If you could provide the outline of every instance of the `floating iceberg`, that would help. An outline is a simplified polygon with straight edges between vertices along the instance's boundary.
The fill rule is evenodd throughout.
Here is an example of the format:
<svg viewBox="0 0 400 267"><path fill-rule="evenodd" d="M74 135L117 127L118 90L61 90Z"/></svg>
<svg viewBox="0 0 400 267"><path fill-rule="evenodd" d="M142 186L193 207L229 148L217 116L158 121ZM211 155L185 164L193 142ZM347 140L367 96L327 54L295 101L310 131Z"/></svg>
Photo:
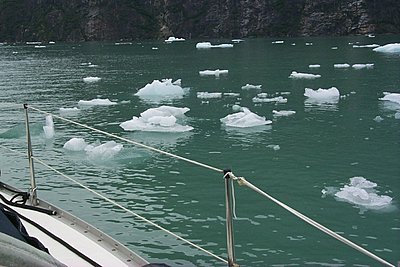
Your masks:
<svg viewBox="0 0 400 267"><path fill-rule="evenodd" d="M55 132L54 130L54 126L53 119L51 115L47 115L46 118L46 123L44 127L43 125L43 128L45 136L46 139L50 139L54 137Z"/></svg>
<svg viewBox="0 0 400 267"><path fill-rule="evenodd" d="M353 45L353 48L376 48L380 46L381 45L375 44L369 44L367 45Z"/></svg>
<svg viewBox="0 0 400 267"><path fill-rule="evenodd" d="M379 116L376 116L373 120L377 122L380 122L384 120L381 116L377 115Z"/></svg>
<svg viewBox="0 0 400 267"><path fill-rule="evenodd" d="M318 90L314 90L309 88L305 88L304 96L305 96L311 99L316 102L327 103L333 103L338 101L340 96L339 90L335 87L330 87L332 88L326 89L319 88Z"/></svg>
<svg viewBox="0 0 400 267"><path fill-rule="evenodd" d="M311 64L310 63L309 68L319 68L322 66L319 64Z"/></svg>
<svg viewBox="0 0 400 267"><path fill-rule="evenodd" d="M89 106L104 106L115 105L118 103L114 102L113 102L108 99L94 99L92 100L87 101L83 100L80 100L78 103L78 105Z"/></svg>
<svg viewBox="0 0 400 267"><path fill-rule="evenodd" d="M220 98L222 97L222 93L218 92L211 93L209 92L197 92L197 98L207 99L214 98Z"/></svg>
<svg viewBox="0 0 400 267"><path fill-rule="evenodd" d="M266 117L261 117L256 114L251 112L248 108L244 107L240 108L243 111L228 115L220 120L224 125L231 127L245 128L258 126L270 124L273 122L264 118Z"/></svg>
<svg viewBox="0 0 400 267"><path fill-rule="evenodd" d="M136 93L134 94L140 97L153 97L153 96L157 97L164 96L181 97L184 95L184 91L180 84L181 84L181 80L179 79L172 83L172 79L163 79L162 81L156 80L154 80L151 84L147 84Z"/></svg>
<svg viewBox="0 0 400 267"><path fill-rule="evenodd" d="M199 75L202 76L214 76L219 77L220 75L224 75L228 74L228 70L223 70L218 69L214 70L209 70L199 71Z"/></svg>
<svg viewBox="0 0 400 267"><path fill-rule="evenodd" d="M287 99L280 96L272 98L268 98L262 97L264 95L259 94L259 96L257 97L255 97L251 100L255 103L267 103L271 102L280 103L287 103Z"/></svg>
<svg viewBox="0 0 400 267"><path fill-rule="evenodd" d="M373 49L373 51L377 52L388 53L400 53L400 43L392 43L394 44L389 44L379 47Z"/></svg>
<svg viewBox="0 0 400 267"><path fill-rule="evenodd" d="M274 116L287 116L294 115L296 112L297 111L283 110L280 111L274 110L272 111Z"/></svg>
<svg viewBox="0 0 400 267"><path fill-rule="evenodd" d="M97 82L101 80L101 78L97 77L92 77L91 76L83 78L83 81L86 83L93 83ZM90 63L88 66L91 65Z"/></svg>
<svg viewBox="0 0 400 267"><path fill-rule="evenodd" d="M383 98L379 98L379 100L394 102L395 103L400 104L400 93L390 93L386 92L383 94L385 94Z"/></svg>
<svg viewBox="0 0 400 267"><path fill-rule="evenodd" d="M372 63L369 63L365 64L354 64L353 63L352 68L359 70L357 69L363 69L365 68L370 69L374 68L374 64Z"/></svg>
<svg viewBox="0 0 400 267"><path fill-rule="evenodd" d="M67 150L74 151L84 151L85 149L88 145L83 138L72 138L64 144L63 148Z"/></svg>
<svg viewBox="0 0 400 267"><path fill-rule="evenodd" d="M374 188L377 187L377 184L367 180L363 177L354 177L350 179L350 184L344 186L337 192L334 195L341 200L354 204L367 208L378 209L386 207L391 204L392 198L388 196L382 195L378 195Z"/></svg>
<svg viewBox="0 0 400 267"><path fill-rule="evenodd" d="M241 87L241 89L245 90L256 89L261 89L262 85L256 85L246 84L246 85Z"/></svg>
<svg viewBox="0 0 400 267"><path fill-rule="evenodd" d="M351 66L347 63L341 63L337 64L334 64L334 68L348 68Z"/></svg>
<svg viewBox="0 0 400 267"><path fill-rule="evenodd" d="M209 42L199 42L201 43L197 43L196 46L197 49L203 49L220 48L232 48L233 46L233 44L225 44L213 45Z"/></svg>
<svg viewBox="0 0 400 267"><path fill-rule="evenodd" d="M105 143L97 146L91 145L86 146L84 150L85 150L88 156L92 159L109 160L122 150L123 146L122 144L119 144L114 141L109 141Z"/></svg>
<svg viewBox="0 0 400 267"><path fill-rule="evenodd" d="M314 79L319 78L322 76L318 74L301 73L295 72L297 71L292 71L292 72L289 77L289 78L296 79Z"/></svg>
<svg viewBox="0 0 400 267"><path fill-rule="evenodd" d="M182 38L171 37L173 36L170 37L166 40L165 41L166 43L179 42L186 41L184 40L186 39Z"/></svg>
<svg viewBox="0 0 400 267"><path fill-rule="evenodd" d="M121 123L120 127L127 131L140 131L163 132L185 132L189 131L194 128L190 126L186 126L176 123L178 117L183 117L186 112L190 110L189 108L180 108L168 106L163 106L156 108L151 108L141 113L139 117L134 116L132 119Z"/></svg>
<svg viewBox="0 0 400 267"><path fill-rule="evenodd" d="M71 108L60 108L59 110L61 115L63 116L74 115L78 113L79 111L80 113L80 109L76 108L78 107L75 107Z"/></svg>

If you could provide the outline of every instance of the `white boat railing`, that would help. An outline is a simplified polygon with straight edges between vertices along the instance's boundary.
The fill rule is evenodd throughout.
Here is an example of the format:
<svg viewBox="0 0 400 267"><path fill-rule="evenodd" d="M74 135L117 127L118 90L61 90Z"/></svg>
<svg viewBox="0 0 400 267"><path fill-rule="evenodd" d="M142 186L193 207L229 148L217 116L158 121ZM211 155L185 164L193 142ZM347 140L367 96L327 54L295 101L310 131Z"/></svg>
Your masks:
<svg viewBox="0 0 400 267"><path fill-rule="evenodd" d="M30 139L27 135L28 147L28 154L29 164L31 168L31 192L36 194L36 184L34 180L33 168L33 160L52 170L75 183L81 187L89 191L128 213L144 221L186 243L225 263L230 267L236 267L240 266L235 261L233 229L233 221L235 198L234 200L233 182L235 181L240 185L245 186L267 198L297 217L326 234L330 236L386 266L396 267L394 265L342 236L315 221L296 210L283 203L257 187L244 178L236 176L229 170L224 170L196 161L177 155L125 138L80 123L42 110L38 108L24 104L24 108L26 112L26 123L29 124L28 113L28 109L30 109L46 115L50 115L56 118L64 121L90 130L146 149L155 152L169 156L219 173L223 175L225 182L226 221L227 243L227 252L228 258L227 260L210 252L188 240L187 240L157 224L130 210L118 203L57 170L38 158L33 156L31 151ZM27 133L29 136L29 127L27 124ZM0 145L2 147L7 147Z"/></svg>

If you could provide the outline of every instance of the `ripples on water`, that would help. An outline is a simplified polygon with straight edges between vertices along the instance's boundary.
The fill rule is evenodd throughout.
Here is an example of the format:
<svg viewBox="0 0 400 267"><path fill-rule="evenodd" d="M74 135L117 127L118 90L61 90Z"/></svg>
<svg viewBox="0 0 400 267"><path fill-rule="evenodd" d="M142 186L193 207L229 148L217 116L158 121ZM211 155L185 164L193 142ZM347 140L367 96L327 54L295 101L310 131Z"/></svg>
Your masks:
<svg viewBox="0 0 400 267"><path fill-rule="evenodd" d="M25 128L23 110L12 103L26 102L58 115L60 108L76 108L79 100L106 98L119 104L111 106L81 107L79 112L66 115L71 119L149 145L221 168L229 167L275 197L394 263L400 259L400 214L398 208L399 189L400 123L393 115L400 110L397 104L377 100L386 92L399 92L400 56L377 54L368 49L353 49L349 42L368 43L372 40L365 37L313 38L311 46L303 45L311 40L293 39L274 46L269 39L247 40L231 49L195 50L195 42L169 44L149 42L120 46L108 43L58 44L41 49L25 46L0 46L0 142L25 154ZM225 256L224 189L221 175L126 144L121 152L111 159L91 158L84 152L68 152L63 149L64 143L74 137L80 137L90 144L106 143L110 138L55 120L55 138L47 141L43 133L44 115L31 111L30 116L34 153L61 171L142 215L219 255ZM236 256L241 266L292 265L328 266L375 265L372 261L318 232L246 188L236 187L236 205L238 218L235 222ZM152 261L165 261L174 266L224 266L216 261L132 217L37 164L36 168L40 196L94 224ZM163 104L191 108L184 123L195 128L187 133L164 133L124 132L118 125L159 103L135 97L137 90L156 79L181 78L185 93L180 99L164 99ZM359 212L359 206L337 201L333 196L320 193L326 187L342 188L353 176L362 176L376 184L379 193L392 197L394 209ZM25 160L8 151L1 150L0 159L3 180L23 189L28 189L28 182L19 178L30 174ZM273 121L272 125L241 129L222 126L219 119L231 113L235 103ZM304 88L328 88L337 86L342 96L338 101L316 102L304 97ZM282 95L288 99L287 103L255 103L251 100L259 93L267 93L270 97ZM375 63L373 70L334 69L332 64L345 63ZM292 71L319 73L323 77L313 80L292 80L287 77ZM196 92L223 92L240 94L205 101L196 97ZM200 77L198 71L206 69L229 69L229 74L219 77ZM274 118L271 110L295 110L296 115ZM380 44L396 41L396 36L382 36L372 41ZM263 85L261 90L241 90L246 83ZM83 77L101 77L97 83L83 83ZM309 70L309 64L320 64L321 68ZM378 115L384 119L380 122L372 120Z"/></svg>

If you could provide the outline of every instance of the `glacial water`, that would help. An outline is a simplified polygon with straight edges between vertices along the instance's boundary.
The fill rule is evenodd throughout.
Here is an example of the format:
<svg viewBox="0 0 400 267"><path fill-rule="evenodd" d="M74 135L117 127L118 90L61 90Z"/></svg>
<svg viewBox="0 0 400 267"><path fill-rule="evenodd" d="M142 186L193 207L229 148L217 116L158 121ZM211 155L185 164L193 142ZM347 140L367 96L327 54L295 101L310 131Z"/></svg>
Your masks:
<svg viewBox="0 0 400 267"><path fill-rule="evenodd" d="M382 100L384 92L400 93L400 53L387 54L372 51L373 47L352 47L374 44L400 43L400 36L356 37L334 38L247 39L231 48L196 49L197 42L210 41L214 45L230 43L230 40L194 40L170 43L145 41L130 44L98 43L23 45L0 45L0 144L24 154L20 155L0 147L1 180L25 190L29 188L23 103L129 139L219 168L228 168L276 198L395 265L400 261L400 103ZM218 255L226 258L224 191L224 181L221 174L130 145L53 118L54 128L44 114L30 110L30 118L34 155L73 178L143 216ZM236 213L234 224L237 262L242 266L380 266L377 262L325 235L249 189L235 185ZM226 265L139 220L86 191L66 179L36 163L36 173L39 196L75 214L109 234L152 262L164 262L173 266L224 266ZM191 109L177 120L149 117L152 122L159 121L162 127L171 127L178 123L192 130L177 132L125 131L118 125L147 110L163 105ZM135 94L147 84L164 79L180 80L183 94L145 98ZM253 127L228 127L219 120L242 110L244 106L255 115L247 125L260 122L259 116L273 122ZM288 78L293 72L320 75L312 79ZM73 138L80 138L72 150L62 146ZM78 101L103 101L103 105L84 105ZM210 75L199 75L204 70L221 70ZM320 87L327 98L320 100L317 91Z"/></svg>

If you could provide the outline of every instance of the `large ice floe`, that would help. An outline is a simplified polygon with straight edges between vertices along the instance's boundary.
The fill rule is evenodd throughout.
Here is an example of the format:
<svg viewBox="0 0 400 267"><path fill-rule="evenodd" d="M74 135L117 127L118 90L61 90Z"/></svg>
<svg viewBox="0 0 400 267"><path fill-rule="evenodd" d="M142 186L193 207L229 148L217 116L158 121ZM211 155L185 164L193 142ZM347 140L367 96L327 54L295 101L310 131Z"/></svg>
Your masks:
<svg viewBox="0 0 400 267"><path fill-rule="evenodd" d="M271 111L273 112L273 115L277 117L286 116L294 115L296 112L297 111L286 110L282 110L278 111L276 110Z"/></svg>
<svg viewBox="0 0 400 267"><path fill-rule="evenodd" d="M340 97L340 93L339 91L336 87L332 87L328 89L324 89L320 88L316 90L314 90L310 88L305 88L304 96L308 97L311 100L316 102L327 103L337 103Z"/></svg>
<svg viewBox="0 0 400 267"><path fill-rule="evenodd" d="M220 48L232 48L233 46L233 44L225 44L213 45L209 42L200 42L196 44L196 48L199 49L203 49Z"/></svg>
<svg viewBox="0 0 400 267"><path fill-rule="evenodd" d="M184 38L174 37L172 36L165 40L166 43L179 42L185 41L185 40Z"/></svg>
<svg viewBox="0 0 400 267"><path fill-rule="evenodd" d="M322 76L318 74L302 73L301 73L294 71L292 71L292 72L289 77L289 78L294 79L314 79L319 78Z"/></svg>
<svg viewBox="0 0 400 267"><path fill-rule="evenodd" d="M266 120L266 118L258 115L250 111L248 108L244 107L239 107L240 111L236 113L228 115L225 117L220 119L221 122L226 126L232 127L245 128L259 126L271 124L273 122L270 120Z"/></svg>
<svg viewBox="0 0 400 267"><path fill-rule="evenodd" d="M383 46L378 47L373 49L373 51L377 52L388 53L400 53L400 43L394 43L390 44L387 44Z"/></svg>
<svg viewBox="0 0 400 267"><path fill-rule="evenodd" d="M244 90L257 89L261 89L262 85L257 85L247 84L243 86L240 88Z"/></svg>
<svg viewBox="0 0 400 267"><path fill-rule="evenodd" d="M80 100L78 103L78 105L85 106L104 106L115 105L118 103L114 102L113 102L108 99L93 99L91 100Z"/></svg>
<svg viewBox="0 0 400 267"><path fill-rule="evenodd" d="M119 144L114 141L109 141L103 144L92 144L94 145L87 144L83 138L72 138L64 144L63 148L67 150L76 152L81 151L85 151L87 155L90 159L108 160L112 158L123 149L123 145Z"/></svg>
<svg viewBox="0 0 400 267"><path fill-rule="evenodd" d="M199 75L202 76L212 76L219 77L220 75L224 75L228 74L228 70L223 70L218 69L214 70L207 70L199 71Z"/></svg>
<svg viewBox="0 0 400 267"><path fill-rule="evenodd" d="M91 76L83 78L83 81L86 83L94 83L99 81L102 79L99 77L92 77Z"/></svg>
<svg viewBox="0 0 400 267"><path fill-rule="evenodd" d="M197 98L205 99L216 98L220 98L222 97L222 93L220 92L197 92Z"/></svg>
<svg viewBox="0 0 400 267"><path fill-rule="evenodd" d="M162 98L166 97L171 98L182 98L184 94L184 90L181 86L181 80L179 79L173 82L172 79L165 79L161 80L153 80L153 82L149 84L146 84L143 88L139 89L137 93L134 94L142 98Z"/></svg>
<svg viewBox="0 0 400 267"><path fill-rule="evenodd" d="M366 209L380 209L389 207L391 205L392 199L391 197L384 195L378 195L376 189L375 189L378 185L375 183L370 181L363 177L350 177L350 183L346 185L338 190L334 188L326 188L322 190L322 194L330 194L335 196L338 200L347 202L356 205L361 208Z"/></svg>
<svg viewBox="0 0 400 267"><path fill-rule="evenodd" d="M53 120L52 115L47 115L46 118L46 122L44 127L43 125L44 134L46 139L50 139L53 138L55 133L54 128L54 124Z"/></svg>
<svg viewBox="0 0 400 267"><path fill-rule="evenodd" d="M120 126L122 128L126 131L137 131L160 132L184 132L191 131L193 127L177 123L177 118L181 118L185 116L183 115L191 109L187 108L181 108L169 106L161 106L157 108L151 108L141 113L139 118L134 115L132 119L121 123Z"/></svg>
<svg viewBox="0 0 400 267"><path fill-rule="evenodd" d="M369 44L365 45L354 45L351 47L356 48L376 48L380 46L381 45L375 44Z"/></svg>
<svg viewBox="0 0 400 267"><path fill-rule="evenodd" d="M388 101L396 103L400 105L400 93L394 93L384 92L384 97L380 98L379 99L379 100Z"/></svg>

